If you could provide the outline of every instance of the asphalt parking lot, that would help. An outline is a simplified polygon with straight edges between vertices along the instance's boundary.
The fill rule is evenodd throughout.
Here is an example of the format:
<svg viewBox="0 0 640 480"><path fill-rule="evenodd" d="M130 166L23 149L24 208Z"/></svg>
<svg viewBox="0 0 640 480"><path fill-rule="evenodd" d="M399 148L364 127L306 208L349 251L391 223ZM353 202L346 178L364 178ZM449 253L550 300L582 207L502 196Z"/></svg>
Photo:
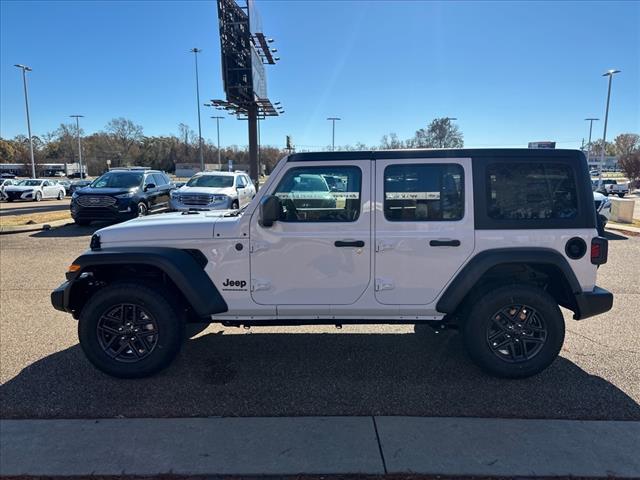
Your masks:
<svg viewBox="0 0 640 480"><path fill-rule="evenodd" d="M41 202L21 201L8 202L4 201L0 202L0 216L7 216L49 212L69 210L70 198L66 198L61 200L42 200Z"/></svg>
<svg viewBox="0 0 640 480"><path fill-rule="evenodd" d="M197 416L397 415L640 420L640 238L610 233L609 262L601 268L598 283L616 294L612 312L580 322L572 321L567 311L567 337L561 356L548 370L531 379L512 381L495 379L482 373L468 359L455 332L414 332L411 326L346 326L339 331L332 327L303 327L236 329L212 325L198 337L186 343L177 361L165 372L145 380L117 380L95 371L84 358L77 343L76 322L68 315L51 308L49 292L63 281L67 265L88 246L89 236L96 228L69 226L42 232L0 236L0 305L0 410L2 418L184 417Z"/></svg>

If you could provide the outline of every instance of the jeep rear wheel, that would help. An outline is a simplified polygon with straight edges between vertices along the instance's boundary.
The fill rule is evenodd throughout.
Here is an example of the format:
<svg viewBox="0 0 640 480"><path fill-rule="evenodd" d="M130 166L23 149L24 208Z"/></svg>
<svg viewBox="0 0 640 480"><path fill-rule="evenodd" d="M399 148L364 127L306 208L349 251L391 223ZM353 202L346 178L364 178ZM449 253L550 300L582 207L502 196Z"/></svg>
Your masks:
<svg viewBox="0 0 640 480"><path fill-rule="evenodd" d="M83 309L79 318L78 333L81 347L86 356L95 367L112 376L123 378L137 378L151 375L167 367L179 351L184 333L184 321L177 306L170 302L171 295L160 287L154 288L136 283L121 282L105 287L92 296Z"/></svg>
<svg viewBox="0 0 640 480"><path fill-rule="evenodd" d="M531 286L503 286L486 294L477 301L471 309L463 330L463 338L469 354L476 364L492 375L508 378L522 378L537 374L550 365L559 353L563 343L565 331L564 320L555 300L541 289Z"/></svg>

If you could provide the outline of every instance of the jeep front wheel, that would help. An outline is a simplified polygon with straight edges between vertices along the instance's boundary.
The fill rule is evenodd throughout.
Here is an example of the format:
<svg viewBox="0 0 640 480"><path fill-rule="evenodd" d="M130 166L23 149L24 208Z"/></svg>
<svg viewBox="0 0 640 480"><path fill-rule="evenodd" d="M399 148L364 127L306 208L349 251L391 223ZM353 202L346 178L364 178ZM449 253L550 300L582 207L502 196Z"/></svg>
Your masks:
<svg viewBox="0 0 640 480"><path fill-rule="evenodd" d="M475 363L490 374L500 377L511 378L525 378L539 373L551 364L558 355L564 342L565 328L563 317L557 304L551 296L539 288L524 285L501 287L486 294L477 301L471 309L463 329L463 338L469 354Z"/></svg>
<svg viewBox="0 0 640 480"><path fill-rule="evenodd" d="M184 333L184 321L177 306L170 302L171 295L160 287L154 288L138 283L121 282L113 284L102 289L92 296L82 310L79 321L78 332L81 347L88 360L98 369L112 376L123 378L138 378L152 375L167 367L179 352Z"/></svg>

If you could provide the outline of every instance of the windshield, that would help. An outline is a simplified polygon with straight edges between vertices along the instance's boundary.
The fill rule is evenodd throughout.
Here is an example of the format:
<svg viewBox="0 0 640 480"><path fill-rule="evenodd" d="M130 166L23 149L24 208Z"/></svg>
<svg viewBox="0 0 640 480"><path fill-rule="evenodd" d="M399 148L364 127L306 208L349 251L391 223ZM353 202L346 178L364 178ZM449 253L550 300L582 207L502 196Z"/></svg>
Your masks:
<svg viewBox="0 0 640 480"><path fill-rule="evenodd" d="M130 188L139 186L143 177L143 173L133 172L108 172L92 182L90 186L93 188Z"/></svg>
<svg viewBox="0 0 640 480"><path fill-rule="evenodd" d="M300 177L295 180L297 180L294 185L291 189L292 192L327 192L329 189L326 183L321 176L317 175L303 175L298 176Z"/></svg>
<svg viewBox="0 0 640 480"><path fill-rule="evenodd" d="M221 175L200 175L192 177L187 183L186 186L189 187L199 187L222 188L227 188L233 186L234 178L233 176Z"/></svg>
<svg viewBox="0 0 640 480"><path fill-rule="evenodd" d="M23 180L18 183L18 185L23 186L40 186L42 183L42 181L38 180Z"/></svg>

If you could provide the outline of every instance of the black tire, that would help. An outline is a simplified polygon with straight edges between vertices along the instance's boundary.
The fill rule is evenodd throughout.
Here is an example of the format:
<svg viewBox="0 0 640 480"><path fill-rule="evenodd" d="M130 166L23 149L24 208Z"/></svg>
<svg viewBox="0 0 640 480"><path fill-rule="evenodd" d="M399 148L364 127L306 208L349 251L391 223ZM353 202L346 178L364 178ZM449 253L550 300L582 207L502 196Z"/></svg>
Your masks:
<svg viewBox="0 0 640 480"><path fill-rule="evenodd" d="M209 327L210 323L185 323L185 339L189 339L194 337Z"/></svg>
<svg viewBox="0 0 640 480"><path fill-rule="evenodd" d="M239 204L238 200L234 200L231 205L231 209L239 209Z"/></svg>
<svg viewBox="0 0 640 480"><path fill-rule="evenodd" d="M618 197L620 198L624 198L625 194L626 193L618 193Z"/></svg>
<svg viewBox="0 0 640 480"><path fill-rule="evenodd" d="M118 282L103 288L92 296L82 310L79 321L78 332L81 347L89 361L98 369L112 376L122 378L138 378L152 375L166 368L179 352L184 334L184 319L180 313L180 309L171 301L172 295L161 287L149 286L132 282ZM121 337L120 328L124 330Z"/></svg>
<svg viewBox="0 0 640 480"><path fill-rule="evenodd" d="M463 339L470 357L481 368L494 376L506 378L524 378L537 374L549 366L559 354L564 341L565 329L564 320L556 301L547 293L536 287L524 285L513 285L500 287L482 296L472 307L463 327ZM524 321L521 315L525 315Z"/></svg>
<svg viewBox="0 0 640 480"><path fill-rule="evenodd" d="M142 201L137 204L137 208L138 216L146 216L148 213L148 207L145 202L142 202Z"/></svg>
<svg viewBox="0 0 640 480"><path fill-rule="evenodd" d="M42 194L40 192L36 192L34 196L34 201L36 202L40 202L42 199Z"/></svg>
<svg viewBox="0 0 640 480"><path fill-rule="evenodd" d="M62 200L64 198L64 194L60 191L57 196L57 200Z"/></svg>
<svg viewBox="0 0 640 480"><path fill-rule="evenodd" d="M90 220L88 220L74 219L74 223L79 226L87 226L90 224Z"/></svg>

